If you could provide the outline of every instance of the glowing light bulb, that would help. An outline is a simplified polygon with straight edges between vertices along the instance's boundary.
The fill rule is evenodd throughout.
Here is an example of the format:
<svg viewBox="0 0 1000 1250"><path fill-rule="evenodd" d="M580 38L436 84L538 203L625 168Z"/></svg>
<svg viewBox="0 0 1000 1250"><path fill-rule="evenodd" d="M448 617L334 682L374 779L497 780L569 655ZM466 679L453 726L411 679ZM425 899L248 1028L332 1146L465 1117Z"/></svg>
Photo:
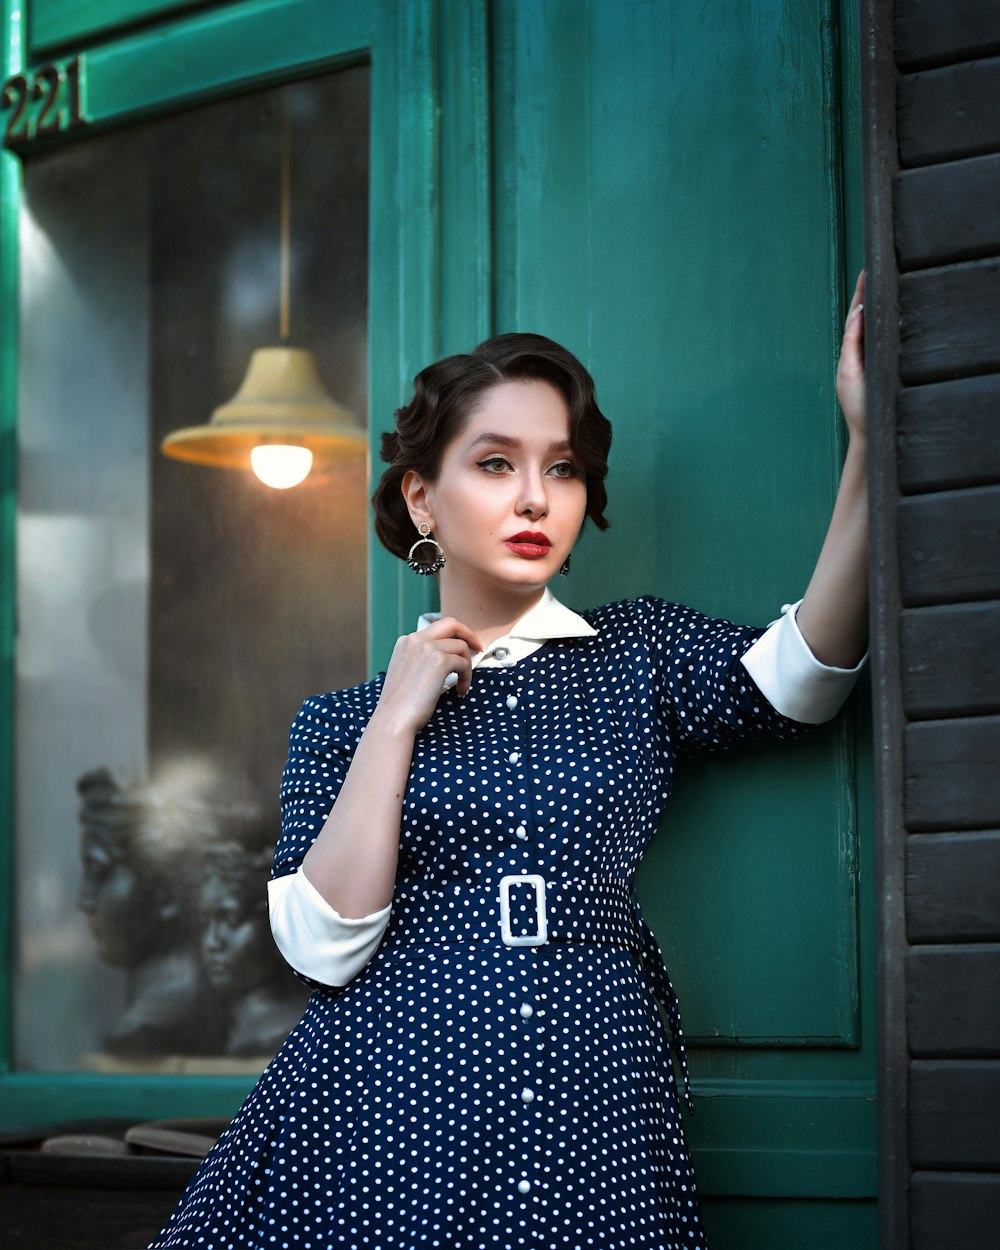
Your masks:
<svg viewBox="0 0 1000 1250"><path fill-rule="evenodd" d="M253 447L250 457L252 470L260 481L275 489L288 489L302 482L309 473L313 462L313 453L309 448L291 445L278 445L272 444Z"/></svg>

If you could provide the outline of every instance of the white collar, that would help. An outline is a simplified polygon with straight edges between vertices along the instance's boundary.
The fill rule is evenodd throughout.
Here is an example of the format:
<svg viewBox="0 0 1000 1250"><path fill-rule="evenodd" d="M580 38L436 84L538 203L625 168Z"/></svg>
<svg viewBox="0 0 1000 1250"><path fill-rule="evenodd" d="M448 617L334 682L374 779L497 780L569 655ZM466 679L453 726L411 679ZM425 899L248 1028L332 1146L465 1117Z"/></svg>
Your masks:
<svg viewBox="0 0 1000 1250"><path fill-rule="evenodd" d="M488 650L473 656L472 667L509 667L530 655L546 641L558 638L593 636L599 632L582 617L558 601L547 586L541 599L515 622L507 634L495 640ZM441 613L425 613L418 619L418 629L423 629L440 618ZM446 683L446 689L455 682L452 674L452 680Z"/></svg>

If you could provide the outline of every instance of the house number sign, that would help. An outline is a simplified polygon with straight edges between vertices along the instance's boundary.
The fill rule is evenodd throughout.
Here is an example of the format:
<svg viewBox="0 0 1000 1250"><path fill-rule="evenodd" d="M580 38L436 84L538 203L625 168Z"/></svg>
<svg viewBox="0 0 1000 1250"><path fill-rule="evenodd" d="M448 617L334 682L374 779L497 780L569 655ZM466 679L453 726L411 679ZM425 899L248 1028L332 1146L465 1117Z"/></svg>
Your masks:
<svg viewBox="0 0 1000 1250"><path fill-rule="evenodd" d="M13 149L45 137L61 134L88 124L90 120L86 106L86 81L84 56L78 55L66 62L44 64L28 72L16 74L7 79L0 90L0 115L3 119L3 145Z"/></svg>

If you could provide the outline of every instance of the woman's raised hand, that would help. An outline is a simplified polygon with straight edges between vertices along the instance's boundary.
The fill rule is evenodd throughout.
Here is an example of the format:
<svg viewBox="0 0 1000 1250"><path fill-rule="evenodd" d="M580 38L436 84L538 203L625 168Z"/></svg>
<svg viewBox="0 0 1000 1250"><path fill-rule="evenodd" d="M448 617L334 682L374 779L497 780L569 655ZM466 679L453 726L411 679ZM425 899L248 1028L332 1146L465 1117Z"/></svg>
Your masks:
<svg viewBox="0 0 1000 1250"><path fill-rule="evenodd" d="M430 720L449 674L457 674L456 693L461 697L467 693L471 683L473 655L485 649L473 631L453 617L443 617L422 630L398 638L389 664L379 704L379 712L384 716L391 715L397 725L415 734Z"/></svg>
<svg viewBox="0 0 1000 1250"><path fill-rule="evenodd" d="M860 273L847 316L837 372L837 394L849 432L849 441L831 522L812 577L796 615L798 626L813 655L825 665L853 668L864 653L868 629L868 508L865 384L862 301L864 292L864 272Z"/></svg>
<svg viewBox="0 0 1000 1250"><path fill-rule="evenodd" d="M837 371L837 394L851 438L864 439L866 431L863 299L865 275L863 270L859 275L848 312Z"/></svg>

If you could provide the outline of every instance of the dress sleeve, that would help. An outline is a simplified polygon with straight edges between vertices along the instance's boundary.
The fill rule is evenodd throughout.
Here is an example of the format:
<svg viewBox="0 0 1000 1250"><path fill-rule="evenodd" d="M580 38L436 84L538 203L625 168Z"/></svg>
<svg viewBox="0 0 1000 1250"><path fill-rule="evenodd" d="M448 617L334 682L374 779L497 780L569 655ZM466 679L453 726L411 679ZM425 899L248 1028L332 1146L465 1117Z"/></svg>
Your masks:
<svg viewBox="0 0 1000 1250"><path fill-rule="evenodd" d="M836 715L852 688L867 658L863 657L857 666L848 669L825 665L814 656L797 625L796 612L800 602L782 606L782 614L744 654L741 661L772 706L788 718L808 724L821 724Z"/></svg>
<svg viewBox="0 0 1000 1250"><path fill-rule="evenodd" d="M770 737L792 739L801 735L808 726L780 713L768 702L740 660L766 631L708 617L692 609L656 599L639 600L652 651L654 690L660 722L668 732L673 752L682 757L717 752L742 741Z"/></svg>
<svg viewBox="0 0 1000 1250"><path fill-rule="evenodd" d="M289 735L289 751L281 785L282 832L273 859L272 879L268 885L269 914L274 940L285 959L302 978L314 985L342 987L355 977L371 959L387 926L391 906L363 918L343 918L312 885L301 870L302 860L327 818L342 785L365 723L361 715L332 696L319 696L306 700L294 721Z"/></svg>

